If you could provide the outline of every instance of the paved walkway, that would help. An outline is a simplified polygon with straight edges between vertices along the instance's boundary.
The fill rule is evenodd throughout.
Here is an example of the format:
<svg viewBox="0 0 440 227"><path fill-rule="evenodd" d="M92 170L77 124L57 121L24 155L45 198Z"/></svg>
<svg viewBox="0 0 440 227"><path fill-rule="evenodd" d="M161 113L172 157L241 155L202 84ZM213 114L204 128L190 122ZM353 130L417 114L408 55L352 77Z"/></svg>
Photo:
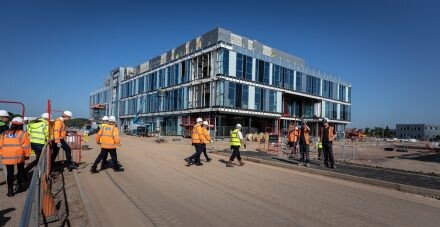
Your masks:
<svg viewBox="0 0 440 227"><path fill-rule="evenodd" d="M160 144L148 143L142 138L122 136L123 146L118 150L119 159L125 168L125 172L113 172L110 168L94 175L89 173L90 164L78 172L78 178L87 196L98 223L102 226L281 226L437 226L440 221L440 204L439 200L368 185L249 162L243 167L226 168L223 162L224 156L212 155L213 161L202 166L186 167L183 158L190 155L194 150L190 145L178 144ZM90 144L94 149L84 151L84 159L88 164L95 159L99 151L95 145Z"/></svg>

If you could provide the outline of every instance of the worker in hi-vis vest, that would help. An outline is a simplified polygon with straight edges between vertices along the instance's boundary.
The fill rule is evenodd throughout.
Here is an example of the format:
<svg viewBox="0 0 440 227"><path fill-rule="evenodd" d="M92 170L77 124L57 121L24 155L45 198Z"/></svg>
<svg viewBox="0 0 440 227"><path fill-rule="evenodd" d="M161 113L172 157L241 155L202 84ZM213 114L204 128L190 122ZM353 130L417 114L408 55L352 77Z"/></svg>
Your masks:
<svg viewBox="0 0 440 227"><path fill-rule="evenodd" d="M195 147L196 152L191 156L187 158L184 159L187 163L188 168L191 164L195 163L195 165L199 166L203 165L200 161L200 155L202 154L204 141L206 141L207 140L203 132L203 128L202 126L203 122L203 118L197 118L196 122L197 122L194 126L192 132L192 143Z"/></svg>
<svg viewBox="0 0 440 227"><path fill-rule="evenodd" d="M62 147L65 152L65 153L67 161L67 166L69 170L70 172L71 170L76 168L72 161L71 150L70 146L69 146L65 140L66 140L67 134L67 130L65 125L65 121L71 120L72 116L72 112L68 111L64 111L61 117L56 119L54 123L53 134L54 139L52 149L53 147L52 160L52 167L55 163L55 160L57 156L60 149Z"/></svg>
<svg viewBox="0 0 440 227"><path fill-rule="evenodd" d="M27 165L25 169L25 174L30 171L33 167L37 165L38 162L42 152L44 145L48 142L49 136L49 127L48 123L49 115L48 113L43 113L40 118L30 122L27 127L27 131L29 135L30 139L30 142L32 150L34 151L36 155L36 159L32 162Z"/></svg>
<svg viewBox="0 0 440 227"><path fill-rule="evenodd" d="M240 146L243 145L245 149L246 148L246 144L244 143L243 136L241 132L242 127L241 124L237 124L234 130L231 132L230 145L232 151L232 155L231 155L229 160L226 164L226 167L232 167L234 166L232 163L236 157L239 162L239 165L243 167L244 163L241 159L240 152Z"/></svg>
<svg viewBox="0 0 440 227"><path fill-rule="evenodd" d="M15 117L11 122L11 127L3 133L0 142L0 155L2 158L2 164L6 166L7 170L7 181L8 191L7 196L10 197L14 196L15 193L19 193L24 191L23 182L23 177L25 160L29 158L31 149L30 144L29 137L27 133L23 131L24 120L20 117ZM14 171L14 165L17 165L18 174L17 175L17 186L15 192L13 191Z"/></svg>
<svg viewBox="0 0 440 227"><path fill-rule="evenodd" d="M113 164L113 168L115 172L119 171L123 171L118 161L117 157L116 148L121 145L118 128L115 126L116 122L116 118L110 115L109 120L107 125L100 129L96 136L96 141L101 147L101 151L99 155L92 166L90 172L93 173L98 173L97 166L105 156L109 153L112 159Z"/></svg>

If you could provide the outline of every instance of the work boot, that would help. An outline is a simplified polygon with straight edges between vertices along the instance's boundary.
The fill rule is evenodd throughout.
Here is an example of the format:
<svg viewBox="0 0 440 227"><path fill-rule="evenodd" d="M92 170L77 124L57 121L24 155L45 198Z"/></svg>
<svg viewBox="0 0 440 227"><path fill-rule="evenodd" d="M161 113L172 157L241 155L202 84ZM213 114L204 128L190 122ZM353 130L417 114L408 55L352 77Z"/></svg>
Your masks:
<svg viewBox="0 0 440 227"><path fill-rule="evenodd" d="M211 158L207 158L207 162L210 162L212 159Z"/></svg>
<svg viewBox="0 0 440 227"><path fill-rule="evenodd" d="M234 167L234 165L233 165L231 160L230 160L226 163L226 167Z"/></svg>
<svg viewBox="0 0 440 227"><path fill-rule="evenodd" d="M70 172L74 169L78 169L77 168L74 164L70 164L68 167L69 172Z"/></svg>
<svg viewBox="0 0 440 227"><path fill-rule="evenodd" d="M239 160L239 166L243 166L245 163L243 161Z"/></svg>
<svg viewBox="0 0 440 227"><path fill-rule="evenodd" d="M21 184L17 184L17 185L16 189L15 194L21 193L21 192L25 191L23 185Z"/></svg>
<svg viewBox="0 0 440 227"><path fill-rule="evenodd" d="M186 159L184 159L186 163L187 161L187 166L189 167L192 163L191 159L189 158L185 158Z"/></svg>
<svg viewBox="0 0 440 227"><path fill-rule="evenodd" d="M197 166L202 166L204 164L200 162L198 162L194 164Z"/></svg>
<svg viewBox="0 0 440 227"><path fill-rule="evenodd" d="M108 163L106 162L102 162L100 170L104 170L107 169Z"/></svg>
<svg viewBox="0 0 440 227"><path fill-rule="evenodd" d="M99 172L96 167L97 166L92 166L90 170L90 171L92 174L97 173Z"/></svg>
<svg viewBox="0 0 440 227"><path fill-rule="evenodd" d="M8 191L7 196L9 197L13 197L14 196L14 192L12 187L8 187Z"/></svg>
<svg viewBox="0 0 440 227"><path fill-rule="evenodd" d="M117 164L114 169L114 172L123 172L124 170L120 164Z"/></svg>

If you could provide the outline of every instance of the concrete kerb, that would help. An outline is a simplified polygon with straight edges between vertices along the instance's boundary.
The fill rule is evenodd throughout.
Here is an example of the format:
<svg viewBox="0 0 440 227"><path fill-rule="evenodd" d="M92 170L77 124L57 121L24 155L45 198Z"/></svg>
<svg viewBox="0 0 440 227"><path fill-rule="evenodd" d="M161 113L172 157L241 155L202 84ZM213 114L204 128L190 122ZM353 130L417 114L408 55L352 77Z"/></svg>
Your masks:
<svg viewBox="0 0 440 227"><path fill-rule="evenodd" d="M398 190L404 192L416 194L438 198L440 198L440 191L438 190L424 188L402 184L390 182L383 181L361 177L343 174L335 172L321 170L308 167L303 167L295 165L288 164L272 161L256 158L251 157L241 156L244 160L278 167L296 170L301 172L305 172L315 174L347 180L384 187ZM211 152L211 153L229 157L229 155L224 153L218 152Z"/></svg>
<svg viewBox="0 0 440 227"><path fill-rule="evenodd" d="M86 210L88 220L91 226L101 226L99 223L97 216L92 207L89 199L78 177L77 171L73 171L73 174L78 188L80 193L81 199L85 208L85 212Z"/></svg>

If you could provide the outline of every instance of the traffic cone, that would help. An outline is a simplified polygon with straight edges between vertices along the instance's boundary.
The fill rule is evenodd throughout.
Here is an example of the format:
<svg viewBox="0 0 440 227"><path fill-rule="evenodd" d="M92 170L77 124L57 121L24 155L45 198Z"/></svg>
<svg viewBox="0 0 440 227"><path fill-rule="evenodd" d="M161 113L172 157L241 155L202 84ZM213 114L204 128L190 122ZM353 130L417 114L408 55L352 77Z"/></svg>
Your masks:
<svg viewBox="0 0 440 227"><path fill-rule="evenodd" d="M41 206L43 217L47 222L51 222L59 219L56 216L56 208L54 199L50 191L49 186L46 180L42 178L42 182L43 196Z"/></svg>

